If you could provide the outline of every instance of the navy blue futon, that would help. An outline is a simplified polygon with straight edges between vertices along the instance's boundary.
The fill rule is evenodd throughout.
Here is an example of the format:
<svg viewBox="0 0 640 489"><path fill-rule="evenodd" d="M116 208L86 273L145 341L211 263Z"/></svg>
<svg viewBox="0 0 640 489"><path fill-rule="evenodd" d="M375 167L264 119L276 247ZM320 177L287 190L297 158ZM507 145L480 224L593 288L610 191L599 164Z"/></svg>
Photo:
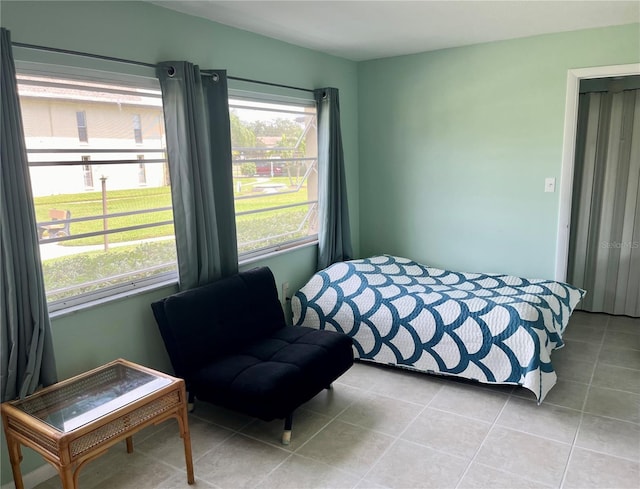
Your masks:
<svg viewBox="0 0 640 489"><path fill-rule="evenodd" d="M343 334L304 327L287 325L278 297L274 278L269 268L261 267L219 280L210 284L175 294L152 304L152 308L176 375L185 379L190 398L213 403L268 421L275 419L285 419L284 444L289 444L293 412L298 407L315 396L351 367L353 363L352 339Z"/></svg>

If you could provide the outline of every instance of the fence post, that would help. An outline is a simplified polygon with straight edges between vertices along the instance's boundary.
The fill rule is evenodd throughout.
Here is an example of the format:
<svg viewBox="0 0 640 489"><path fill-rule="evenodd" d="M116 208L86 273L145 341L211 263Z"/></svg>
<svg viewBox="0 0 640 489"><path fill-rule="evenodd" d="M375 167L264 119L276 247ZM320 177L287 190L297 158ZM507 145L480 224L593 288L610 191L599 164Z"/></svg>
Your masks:
<svg viewBox="0 0 640 489"><path fill-rule="evenodd" d="M101 180L102 200L103 224L103 230L106 231L108 230L107 205L106 184L107 176L102 175L100 179ZM104 241L104 251L108 251L108 235L104 233L103 237Z"/></svg>

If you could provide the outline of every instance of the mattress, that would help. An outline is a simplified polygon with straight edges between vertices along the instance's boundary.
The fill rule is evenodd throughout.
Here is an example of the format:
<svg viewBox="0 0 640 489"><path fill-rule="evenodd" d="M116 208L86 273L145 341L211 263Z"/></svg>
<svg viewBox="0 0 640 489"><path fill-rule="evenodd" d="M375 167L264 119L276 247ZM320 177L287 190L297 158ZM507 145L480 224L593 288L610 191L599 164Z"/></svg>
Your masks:
<svg viewBox="0 0 640 489"><path fill-rule="evenodd" d="M293 324L345 333L353 339L355 358L426 372L456 376L487 383L520 385L532 391L540 403L558 379L551 363L551 352L563 346L562 336L571 314L586 292L563 282L496 274L466 273L432 268L402 257L385 255L335 264L315 274L292 298Z"/></svg>

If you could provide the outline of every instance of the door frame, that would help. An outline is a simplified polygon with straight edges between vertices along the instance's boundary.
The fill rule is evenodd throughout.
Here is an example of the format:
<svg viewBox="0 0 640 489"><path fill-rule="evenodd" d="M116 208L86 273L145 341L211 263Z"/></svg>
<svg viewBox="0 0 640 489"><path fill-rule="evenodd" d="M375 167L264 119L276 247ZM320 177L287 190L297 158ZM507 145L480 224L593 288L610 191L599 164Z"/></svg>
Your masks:
<svg viewBox="0 0 640 489"><path fill-rule="evenodd" d="M572 69L568 70L565 112L563 145L559 197L559 209L556 253L555 280L566 282L568 261L572 196L574 172L574 164L577 126L579 86L581 80L585 79L635 75L640 75L640 62L631 64Z"/></svg>

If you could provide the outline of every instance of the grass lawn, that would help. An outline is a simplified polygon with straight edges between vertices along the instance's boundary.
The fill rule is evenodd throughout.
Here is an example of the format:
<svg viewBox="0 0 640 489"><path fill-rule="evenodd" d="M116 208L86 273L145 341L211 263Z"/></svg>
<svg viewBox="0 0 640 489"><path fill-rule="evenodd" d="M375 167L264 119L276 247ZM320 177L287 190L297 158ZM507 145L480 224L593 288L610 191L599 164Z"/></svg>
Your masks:
<svg viewBox="0 0 640 489"><path fill-rule="evenodd" d="M138 243L122 246L112 247L106 252L102 250L85 252L62 257L43 260L43 268L48 302L59 300L114 285L177 269L174 239L158 242ZM246 253L291 239L307 237L316 218L307 219L309 205L285 209L238 216L236 220L239 253ZM269 179L243 178L240 190L236 187L236 197L252 196L238 199L235 203L236 213L303 202L307 200L306 186L298 192L282 193L289 190L287 176ZM39 222L49 221L49 209L71 210L71 218L102 216L102 197L100 191L35 198L36 217ZM117 213L171 206L170 187L159 187L107 192L107 213ZM173 225L165 225L109 235L109 243L123 243L164 236L174 236ZM108 227L112 229L172 219L172 210L109 218ZM100 219L71 223L71 235L101 231L104 222ZM102 235L61 242L63 246L98 245L104 244ZM284 184L279 193L253 192L253 183L268 183L273 184ZM159 267L145 272L138 270Z"/></svg>
<svg viewBox="0 0 640 489"><path fill-rule="evenodd" d="M70 210L72 219L84 217L99 217L96 219L71 223L71 235L76 235L103 230L102 207L102 192L87 192L83 193L59 195L34 198L37 222L49 221L49 209ZM244 178L235 180L236 195L235 208L237 213L307 201L306 187L302 187L299 192L283 193L283 190L288 191L289 177L277 177L272 179ZM306 205L302 207L241 216L237 217L238 233L238 242L243 243L254 240L258 236L276 235L296 227L306 213ZM161 187L107 191L107 214L171 207L171 198L170 187ZM113 229L172 220L172 210L163 210L108 219L108 228ZM173 225L163 225L108 235L109 243L128 242L162 236L172 236L174 232ZM103 243L102 235L61 242L65 246L99 245ZM267 183L272 184L284 184L279 193L254 192L253 184ZM238 193L237 182L242 182Z"/></svg>
<svg viewBox="0 0 640 489"><path fill-rule="evenodd" d="M49 209L69 210L73 218L102 216L102 199L101 192L76 193L34 198L37 222L49 221ZM107 213L116 213L165 207L171 207L171 197L169 187L141 188L140 189L107 191ZM108 219L108 227L112 229L167 220L172 221L172 210L133 215L122 217ZM132 241L160 236L168 236L173 234L173 224L160 227L146 228L128 232L109 235L109 242L114 243ZM104 230L102 217L98 219L71 223L71 234L75 235ZM60 243L66 246L79 246L100 244L104 242L102 236L95 236Z"/></svg>

